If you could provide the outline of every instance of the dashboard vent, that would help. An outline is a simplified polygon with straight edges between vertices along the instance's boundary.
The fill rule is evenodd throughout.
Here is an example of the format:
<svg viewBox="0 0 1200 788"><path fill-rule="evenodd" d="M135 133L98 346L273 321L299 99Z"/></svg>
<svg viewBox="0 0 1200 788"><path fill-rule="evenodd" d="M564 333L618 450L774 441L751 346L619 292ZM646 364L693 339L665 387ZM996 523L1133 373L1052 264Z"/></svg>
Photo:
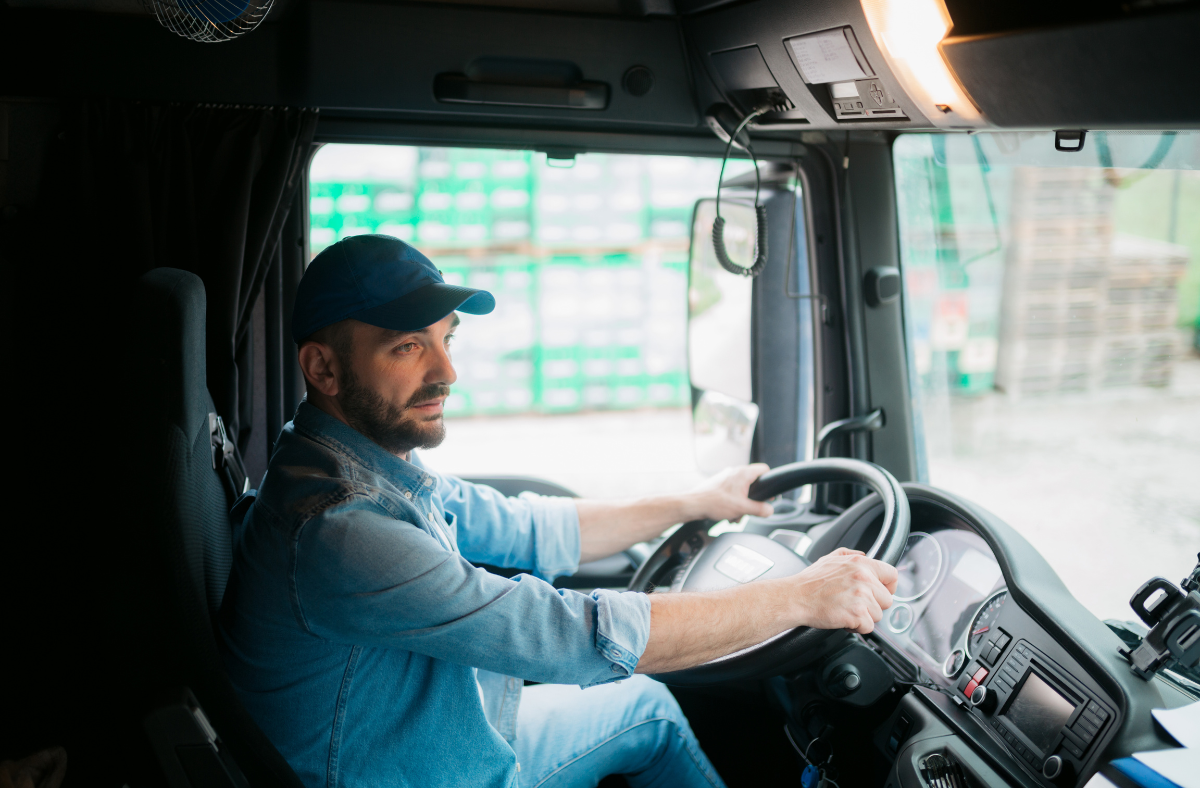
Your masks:
<svg viewBox="0 0 1200 788"><path fill-rule="evenodd" d="M922 759L919 763L920 771L925 784L931 788L971 788L961 767L957 760L947 754L935 753Z"/></svg>

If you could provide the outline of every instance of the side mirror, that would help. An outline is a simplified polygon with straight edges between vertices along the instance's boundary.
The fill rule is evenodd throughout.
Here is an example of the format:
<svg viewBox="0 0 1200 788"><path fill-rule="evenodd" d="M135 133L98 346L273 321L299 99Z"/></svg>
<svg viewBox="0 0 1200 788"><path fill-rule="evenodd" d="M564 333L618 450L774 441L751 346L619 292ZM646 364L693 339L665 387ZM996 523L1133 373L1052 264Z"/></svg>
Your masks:
<svg viewBox="0 0 1200 788"><path fill-rule="evenodd" d="M718 262L713 248L712 227L716 214L715 199L702 199L694 207L689 262L688 313L688 363L691 386L700 392L693 411L693 433L697 464L705 474L749 462L752 441L759 411L753 400L751 369L751 321L753 280L727 272ZM748 267L754 261L756 217L752 205L722 199L722 215L726 221L725 235L727 251L735 263Z"/></svg>

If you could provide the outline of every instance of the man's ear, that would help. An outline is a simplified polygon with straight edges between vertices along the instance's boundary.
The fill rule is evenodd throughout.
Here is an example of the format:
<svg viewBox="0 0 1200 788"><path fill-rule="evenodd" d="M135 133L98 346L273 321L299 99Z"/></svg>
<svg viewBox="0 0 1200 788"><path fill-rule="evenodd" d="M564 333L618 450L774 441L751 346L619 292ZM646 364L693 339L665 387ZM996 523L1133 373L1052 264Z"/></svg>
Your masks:
<svg viewBox="0 0 1200 788"><path fill-rule="evenodd" d="M310 341L300 347L298 353L299 364L308 385L325 396L336 397L339 392L339 377L340 373L339 360L330 346L320 342Z"/></svg>

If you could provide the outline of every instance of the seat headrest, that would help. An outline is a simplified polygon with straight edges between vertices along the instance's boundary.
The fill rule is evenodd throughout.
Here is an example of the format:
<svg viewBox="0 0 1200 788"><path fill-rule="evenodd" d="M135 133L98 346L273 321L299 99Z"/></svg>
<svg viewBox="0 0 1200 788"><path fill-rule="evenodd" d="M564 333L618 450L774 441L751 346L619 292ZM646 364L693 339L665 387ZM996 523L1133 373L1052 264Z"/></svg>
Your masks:
<svg viewBox="0 0 1200 788"><path fill-rule="evenodd" d="M206 378L206 295L202 280L193 273L173 268L156 268L143 275L138 281L134 321L135 341L139 348L146 378L141 382L150 389L142 393L147 406L188 435L204 420L212 409Z"/></svg>

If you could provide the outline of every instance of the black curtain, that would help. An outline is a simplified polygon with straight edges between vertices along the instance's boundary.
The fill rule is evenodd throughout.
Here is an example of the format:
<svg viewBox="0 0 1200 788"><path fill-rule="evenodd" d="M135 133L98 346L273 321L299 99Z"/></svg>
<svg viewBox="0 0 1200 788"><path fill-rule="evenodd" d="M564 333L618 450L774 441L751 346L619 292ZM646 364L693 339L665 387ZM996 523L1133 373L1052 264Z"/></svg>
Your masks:
<svg viewBox="0 0 1200 788"><path fill-rule="evenodd" d="M7 707L0 717L0 757L12 757L52 743L66 744L69 754L68 785L155 783L157 777L127 772L131 764L154 764L137 725L115 724L132 700L119 681L141 657L133 644L155 632L154 621L131 621L143 590L130 584L150 554L134 538L147 495L130 442L133 394L125 357L130 282L152 267L167 266L193 271L207 288L207 377L218 410L243 446L249 438L252 372L251 312L270 269L278 270L279 287L272 309L289 317L289 292L303 267L302 216L297 212L316 123L316 112L302 109L180 105L114 101L63 103L60 125L50 136L37 203L4 221L0 244L7 310L5 385L11 512L0 527L0 597L7 642L0 686ZM276 386L290 374L281 355L291 349L278 338ZM275 421L290 398L278 392Z"/></svg>
<svg viewBox="0 0 1200 788"><path fill-rule="evenodd" d="M204 281L208 296L208 386L227 428L244 451L250 439L253 373L252 310L269 269L280 257L280 239L305 177L317 119L316 110L146 103L102 100L81 102L68 109L56 159L58 167L43 204L48 215L77 215L80 204L87 206L87 216L69 232L85 246L89 275L102 275L101 291L110 283L127 281L154 267L175 267L196 273Z"/></svg>

